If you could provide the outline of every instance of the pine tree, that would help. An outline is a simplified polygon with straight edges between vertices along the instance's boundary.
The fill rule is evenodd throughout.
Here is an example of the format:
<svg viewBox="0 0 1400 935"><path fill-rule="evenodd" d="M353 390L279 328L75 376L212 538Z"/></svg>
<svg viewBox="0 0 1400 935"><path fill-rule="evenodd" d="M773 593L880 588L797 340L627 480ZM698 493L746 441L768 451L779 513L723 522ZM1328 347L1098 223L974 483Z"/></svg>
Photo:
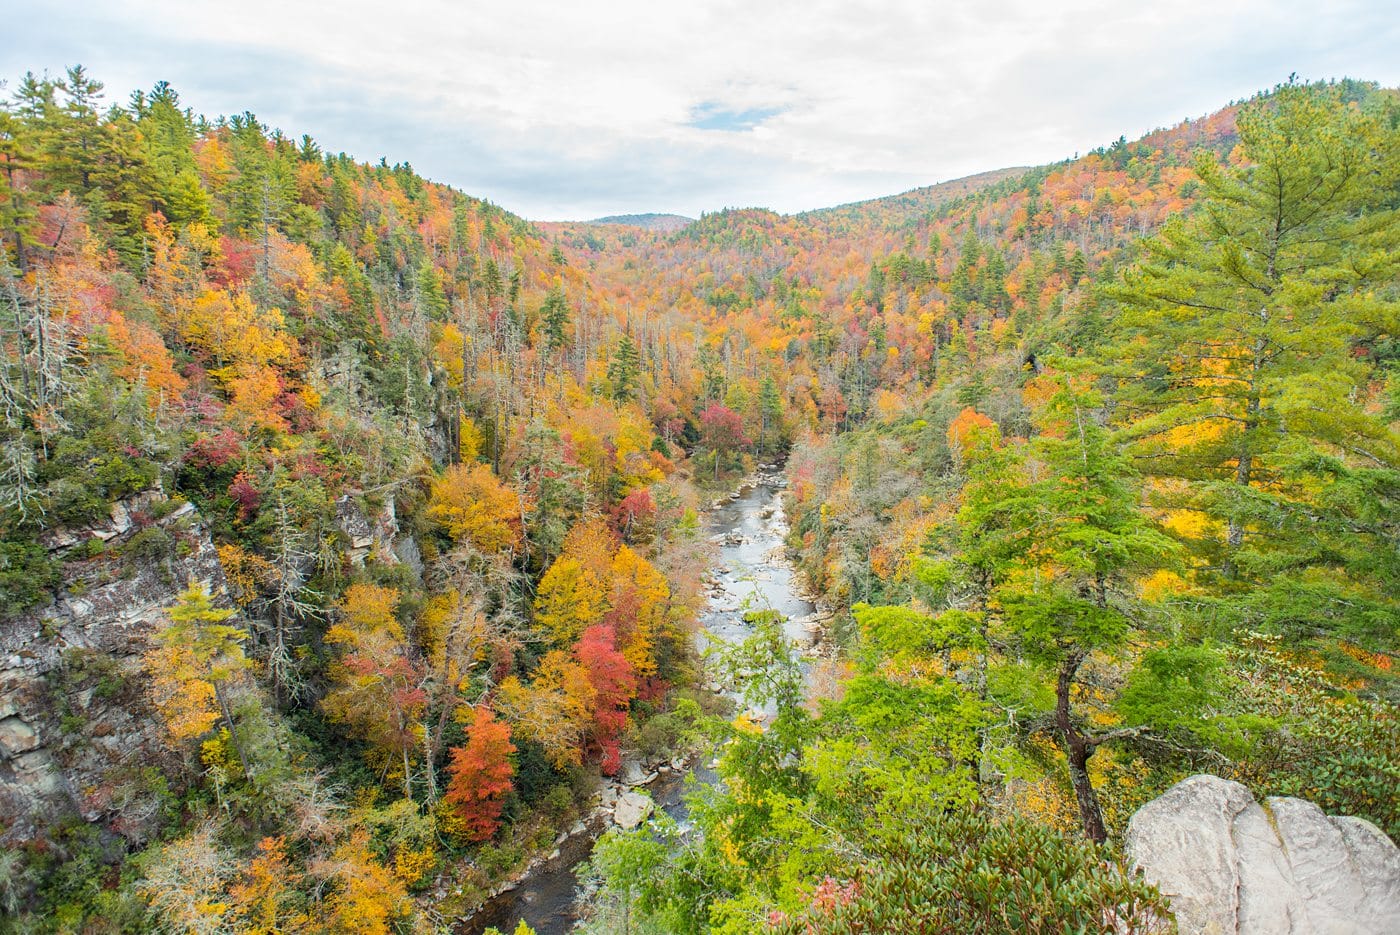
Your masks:
<svg viewBox="0 0 1400 935"><path fill-rule="evenodd" d="M613 401L620 404L630 401L636 397L640 372L640 356L636 345L630 335L624 333L618 343L614 355L607 368L607 375L611 388L611 397Z"/></svg>
<svg viewBox="0 0 1400 935"><path fill-rule="evenodd" d="M0 242L7 238L14 251L15 265L21 273L27 271L26 243L35 213L21 181L20 173L30 170L34 164L34 154L29 133L23 121L8 109L0 106ZM0 248L0 258L5 252Z"/></svg>
<svg viewBox="0 0 1400 935"><path fill-rule="evenodd" d="M1188 220L1175 220L1146 245L1147 259L1111 294L1123 303L1121 393L1142 469L1161 478L1168 505L1206 518L1206 533L1194 536L1203 581L1217 571L1226 592L1290 588L1288 597L1234 604L1267 620L1359 621L1395 607L1397 562L1376 557L1394 553L1395 523L1365 507L1360 487L1397 488L1400 439L1371 404L1373 371L1357 348L1373 336L1394 331L1394 304L1385 296L1400 274L1400 219L1392 198L1400 172L1400 138L1391 121L1342 103L1336 90L1289 85L1241 111L1238 123L1246 163L1229 169L1205 157L1197 166L1206 195L1201 210ZM1307 569L1308 586L1297 586Z"/></svg>
<svg viewBox="0 0 1400 935"><path fill-rule="evenodd" d="M546 340L546 346L549 352L556 353L567 346L567 329L570 323L569 312L562 288L556 284L549 291L541 310L541 320Z"/></svg>
<svg viewBox="0 0 1400 935"><path fill-rule="evenodd" d="M780 446L782 433L783 401L775 381L770 374L764 378L760 385L759 400L760 427L759 445L765 452ZM771 446L769 443L769 437L771 432L777 432L778 438Z"/></svg>
<svg viewBox="0 0 1400 935"><path fill-rule="evenodd" d="M1065 753L1085 835L1099 843L1107 839L1101 809L1088 770L1088 761L1102 744L1136 733L1136 729L1096 730L1081 709L1083 668L1094 654L1120 655L1127 647L1136 619L1126 611L1130 578L1168 557L1174 544L1138 509L1139 497L1127 458L1116 450L1106 429L1095 418L1105 402L1100 394L1083 386L1084 377L1060 377L1061 386L1037 417L1041 430L1033 449L1043 479L1004 496L1003 505L1017 534L1006 557L1011 561L993 589L995 603L1003 609L1005 634L997 642L1009 642L1026 658L1052 673L1055 702L1053 734Z"/></svg>

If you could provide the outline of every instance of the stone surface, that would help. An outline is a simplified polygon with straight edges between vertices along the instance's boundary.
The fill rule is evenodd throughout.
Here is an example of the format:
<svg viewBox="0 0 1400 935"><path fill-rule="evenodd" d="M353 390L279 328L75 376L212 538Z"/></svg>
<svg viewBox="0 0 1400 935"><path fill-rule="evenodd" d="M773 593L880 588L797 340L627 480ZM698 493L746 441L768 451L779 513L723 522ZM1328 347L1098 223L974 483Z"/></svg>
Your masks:
<svg viewBox="0 0 1400 935"><path fill-rule="evenodd" d="M641 793L628 791L620 794L614 811L614 822L623 829L631 829L636 827L649 817L652 812L654 806L650 797Z"/></svg>
<svg viewBox="0 0 1400 935"><path fill-rule="evenodd" d="M655 770L648 770L643 763L635 759L628 759L623 764L617 779L625 786L632 787L649 784L656 779L658 774Z"/></svg>
<svg viewBox="0 0 1400 935"><path fill-rule="evenodd" d="M388 565L405 561L421 574L422 562L415 545L404 546L412 541L410 537L399 538L395 500L389 496L376 516L367 516L358 498L346 493L335 502L337 526L346 539L348 555L354 565L361 566L368 556Z"/></svg>
<svg viewBox="0 0 1400 935"><path fill-rule="evenodd" d="M110 833L140 843L155 829L160 773L175 774L177 765L166 750L158 717L145 698L142 660L164 611L191 580L204 582L226 607L225 580L205 524L188 502L171 509L163 492L150 489L113 505L109 520L85 528L60 528L48 531L41 541L63 565L63 580L51 603L0 621L0 848L35 836L74 813ZM170 548L164 555L122 553L131 537L156 526L167 534ZM103 553L93 556L78 548L94 538L106 543Z"/></svg>
<svg viewBox="0 0 1400 935"><path fill-rule="evenodd" d="M1132 863L1170 898L1182 935L1392 935L1400 930L1400 851L1378 828L1359 818L1327 816L1314 804L1293 798L1270 798L1261 806L1243 785L1204 774L1186 779L1140 809L1129 822L1126 844Z"/></svg>

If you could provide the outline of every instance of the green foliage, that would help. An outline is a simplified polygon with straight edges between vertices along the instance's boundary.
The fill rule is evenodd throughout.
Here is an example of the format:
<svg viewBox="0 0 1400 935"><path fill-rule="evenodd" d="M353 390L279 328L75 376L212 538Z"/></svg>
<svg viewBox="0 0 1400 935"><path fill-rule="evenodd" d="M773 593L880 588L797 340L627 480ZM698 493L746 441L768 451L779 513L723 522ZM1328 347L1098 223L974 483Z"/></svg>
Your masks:
<svg viewBox="0 0 1400 935"><path fill-rule="evenodd" d="M610 396L616 403L625 403L635 398L638 390L638 382L641 372L641 358L636 344L629 334L623 333L607 365L607 376L610 387Z"/></svg>
<svg viewBox="0 0 1400 935"><path fill-rule="evenodd" d="M61 567L52 560L44 547L36 542L9 540L0 542L0 603L6 614L17 614L46 601L62 579Z"/></svg>
<svg viewBox="0 0 1400 935"><path fill-rule="evenodd" d="M1375 631L1370 618L1385 604L1392 615L1396 566L1387 559L1394 526L1368 510L1350 487L1368 476L1390 488L1400 457L1400 436L1366 404L1372 369L1356 348L1394 329L1390 289L1400 271L1400 230L1392 193L1400 168L1392 113L1341 105L1342 89L1288 85L1242 109L1238 121L1245 163L1233 169L1203 156L1198 162L1204 205L1192 218L1174 220L1144 246L1147 258L1108 293L1125 305L1120 319L1122 367L1114 367L1139 462L1155 475L1186 482L1165 487L1164 505L1208 515L1220 529L1184 537L1198 558L1195 577L1208 586L1244 598L1255 619L1245 625L1286 626L1295 615L1310 615L1330 631ZM1291 591L1291 598L1268 593L1280 587Z"/></svg>
<svg viewBox="0 0 1400 935"><path fill-rule="evenodd" d="M828 878L810 883L809 906L799 911L774 913L774 933L875 933L879 932L962 933L1051 933L1112 930L1136 933L1175 932L1165 897L1097 847L1077 843L1024 818L996 819L974 811L933 814L906 825L886 844L873 850L845 881Z"/></svg>
<svg viewBox="0 0 1400 935"><path fill-rule="evenodd" d="M1325 670L1288 652L1277 638L1252 633L1244 644L1230 649L1227 656L1233 680L1229 713L1251 727L1252 746L1237 766L1239 777L1264 794L1289 795L1313 801L1329 813L1361 816L1371 821L1392 837L1400 836L1400 804L1393 793L1400 781L1400 710L1392 703L1350 692Z"/></svg>

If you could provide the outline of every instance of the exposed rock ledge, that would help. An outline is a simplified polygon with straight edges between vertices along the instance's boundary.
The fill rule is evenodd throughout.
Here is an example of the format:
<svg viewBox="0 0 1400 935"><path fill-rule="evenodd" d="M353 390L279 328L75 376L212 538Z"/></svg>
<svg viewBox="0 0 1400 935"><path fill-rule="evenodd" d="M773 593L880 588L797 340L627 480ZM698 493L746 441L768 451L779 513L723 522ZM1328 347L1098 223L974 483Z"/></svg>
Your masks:
<svg viewBox="0 0 1400 935"><path fill-rule="evenodd" d="M173 775L178 764L165 747L159 720L145 696L142 653L149 648L163 612L190 580L205 582L220 604L227 604L224 576L207 526L190 503L171 504L158 488L113 503L109 518L86 527L53 529L43 539L51 555L64 561L62 585L48 604L0 620L0 852L75 815L139 845L159 827L163 774ZM100 554L81 551L93 539L106 544ZM144 550L130 549L140 534L147 533Z"/></svg>
<svg viewBox="0 0 1400 935"><path fill-rule="evenodd" d="M1142 808L1130 820L1126 844L1133 863L1170 898L1182 935L1392 935L1400 930L1400 850L1377 827L1360 818L1327 816L1313 803L1293 798L1268 798L1261 806L1244 785L1207 775L1198 775L1182 781Z"/></svg>

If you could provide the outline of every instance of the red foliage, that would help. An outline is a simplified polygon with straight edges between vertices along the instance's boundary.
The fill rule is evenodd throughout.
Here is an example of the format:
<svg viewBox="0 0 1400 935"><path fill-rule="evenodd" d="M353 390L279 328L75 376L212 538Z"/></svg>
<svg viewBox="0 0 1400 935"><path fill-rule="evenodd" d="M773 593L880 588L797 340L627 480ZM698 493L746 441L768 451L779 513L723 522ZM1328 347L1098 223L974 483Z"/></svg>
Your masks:
<svg viewBox="0 0 1400 935"><path fill-rule="evenodd" d="M251 278L256 267L257 257L254 245L241 239L225 236L220 240L220 251L223 257L222 268L210 269L210 280L221 287L234 286Z"/></svg>
<svg viewBox="0 0 1400 935"><path fill-rule="evenodd" d="M620 534L629 541L638 541L650 538L650 532L654 527L657 511L655 503L649 490L643 488L629 493L617 506L614 510L615 525Z"/></svg>
<svg viewBox="0 0 1400 935"><path fill-rule="evenodd" d="M228 488L228 495L236 501L239 507L240 519L245 521L256 512L260 503L261 494L248 477L246 473L240 470Z"/></svg>
<svg viewBox="0 0 1400 935"><path fill-rule="evenodd" d="M475 718L469 730L466 745L452 749L449 768L451 779L444 797L455 809L467 827L467 836L474 841L485 841L498 830L504 797L511 791L514 768L508 757L517 750L510 740L509 725L496 720L489 707L482 705L475 709Z"/></svg>
<svg viewBox="0 0 1400 935"><path fill-rule="evenodd" d="M585 669L595 693L595 741L602 753L601 768L605 775L615 775L621 764L619 741L627 720L627 707L637 690L637 680L631 665L617 648L615 631L608 624L599 624L584 631L574 649L577 660Z"/></svg>
<svg viewBox="0 0 1400 935"><path fill-rule="evenodd" d="M238 456L241 449L241 440L237 433L227 427L216 434L198 437L185 455L185 462L198 467L222 467Z"/></svg>
<svg viewBox="0 0 1400 935"><path fill-rule="evenodd" d="M728 451L751 444L750 439L745 435L741 416L724 405L716 403L708 407L700 416L702 436L705 446L711 449Z"/></svg>

